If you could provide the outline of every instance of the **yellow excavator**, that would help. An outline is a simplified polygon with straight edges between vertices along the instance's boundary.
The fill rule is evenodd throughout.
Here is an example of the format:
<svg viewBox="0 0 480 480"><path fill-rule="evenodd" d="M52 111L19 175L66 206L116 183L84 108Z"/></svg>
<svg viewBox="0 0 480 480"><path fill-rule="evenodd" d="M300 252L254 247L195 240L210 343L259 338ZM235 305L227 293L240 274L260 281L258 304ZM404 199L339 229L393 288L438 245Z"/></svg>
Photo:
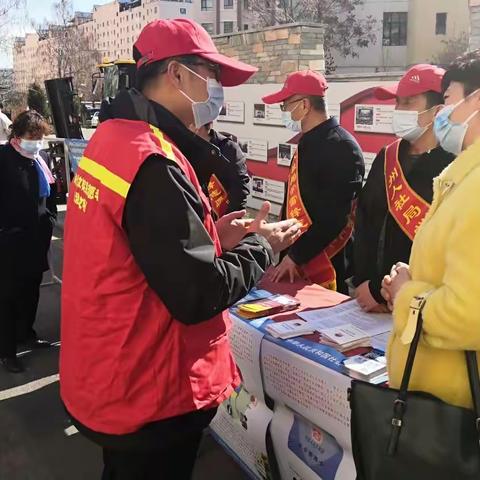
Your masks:
<svg viewBox="0 0 480 480"><path fill-rule="evenodd" d="M95 72L92 76L93 93L95 94L98 90L99 86L101 86L101 96L102 100L114 98L121 90L127 89L127 90L134 86L135 82L136 66L135 61L131 59L119 59L111 62L109 58L104 58L102 62L97 65L98 72Z"/></svg>

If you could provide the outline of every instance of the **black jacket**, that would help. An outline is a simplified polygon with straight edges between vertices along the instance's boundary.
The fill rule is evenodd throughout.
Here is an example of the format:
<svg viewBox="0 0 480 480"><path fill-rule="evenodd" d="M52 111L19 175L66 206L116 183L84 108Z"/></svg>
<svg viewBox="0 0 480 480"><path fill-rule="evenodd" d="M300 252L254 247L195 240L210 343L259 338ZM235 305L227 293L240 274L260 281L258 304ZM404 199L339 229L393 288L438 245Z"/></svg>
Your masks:
<svg viewBox="0 0 480 480"><path fill-rule="evenodd" d="M272 250L265 239L257 235L249 235L234 249L216 257L212 241L203 224L204 214L200 197L177 164L163 157L152 155L141 166L129 190L123 216L123 226L128 238L133 255L151 287L163 301L173 316L183 323L192 324L207 320L230 306L247 294L250 289L256 285L273 260ZM191 132L173 115L160 105L148 100L134 88L119 94L107 110L110 117L146 121L158 127L174 142L193 166L202 185L209 179L220 156L218 149ZM170 198L167 206L164 201L166 194Z"/></svg>
<svg viewBox="0 0 480 480"><path fill-rule="evenodd" d="M384 302L380 292L382 279L390 272L392 266L397 262L404 262L408 264L412 243L408 236L404 233L388 210L385 186L384 168L385 162L385 149L382 149L375 159L365 185L360 195L357 211L354 248L355 256L355 272L353 282L356 287L366 281L370 281L370 292L379 304ZM412 189L420 195L426 202L431 203L433 194L433 180L456 158L439 147L423 154L414 156L408 154L410 144L402 140L399 156L401 165L407 181Z"/></svg>
<svg viewBox="0 0 480 480"><path fill-rule="evenodd" d="M365 170L363 157L360 147L354 137L340 126L337 118L333 117L301 136L298 146L298 166L300 191L303 202L312 220L312 226L290 248L288 254L297 265L306 264L328 246L340 233L347 223L347 218L351 211L352 201L360 190ZM344 283L350 261L347 248L331 260L337 273L337 286L340 291L345 291Z"/></svg>
<svg viewBox="0 0 480 480"><path fill-rule="evenodd" d="M19 278L34 277L48 269L47 255L50 244L53 228L56 216L55 189L53 188L49 198L39 198L39 188L38 173L35 166L34 161L19 154L9 143L0 147L0 265L3 281L8 283L9 278L13 276Z"/></svg>
<svg viewBox="0 0 480 480"><path fill-rule="evenodd" d="M228 137L213 130L210 131L211 143L219 149L225 161L219 163L216 175L228 193L229 203L226 213L245 209L248 196L250 192L249 183L250 179L248 174L245 156L238 144Z"/></svg>

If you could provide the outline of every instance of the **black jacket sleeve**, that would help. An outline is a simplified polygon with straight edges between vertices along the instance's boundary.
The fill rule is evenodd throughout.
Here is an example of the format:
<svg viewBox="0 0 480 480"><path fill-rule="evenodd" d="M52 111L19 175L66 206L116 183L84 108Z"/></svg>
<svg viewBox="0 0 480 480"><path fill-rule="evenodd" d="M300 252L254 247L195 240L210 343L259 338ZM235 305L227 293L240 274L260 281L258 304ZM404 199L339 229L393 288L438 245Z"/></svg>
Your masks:
<svg viewBox="0 0 480 480"><path fill-rule="evenodd" d="M363 174L359 169L359 165L363 165L363 156L358 147L347 141L337 142L332 146L331 159L320 169L309 172L304 172L304 176L301 180L303 186L301 195L312 221L312 225L290 248L288 254L293 261L298 265L306 264L322 251L339 235L346 224L348 216L351 210L351 203L360 185Z"/></svg>
<svg viewBox="0 0 480 480"><path fill-rule="evenodd" d="M272 262L273 254L268 242L260 236L250 234L234 249L217 257L213 243L203 224L204 211L199 196L178 166L163 157L151 156L144 163L135 177L127 198L123 219L123 223L133 254L149 285L158 295L175 318L186 324L194 324L211 318L245 296L251 288L255 286Z"/></svg>
<svg viewBox="0 0 480 480"><path fill-rule="evenodd" d="M369 280L376 283L371 285L372 295L376 298L381 299L380 290L381 279L379 278L377 266L378 260L378 251L379 239L382 231L385 227L385 222L386 210L384 188L384 150L381 150L373 162L368 178L359 196L357 208L354 238L354 285L357 286L364 282Z"/></svg>

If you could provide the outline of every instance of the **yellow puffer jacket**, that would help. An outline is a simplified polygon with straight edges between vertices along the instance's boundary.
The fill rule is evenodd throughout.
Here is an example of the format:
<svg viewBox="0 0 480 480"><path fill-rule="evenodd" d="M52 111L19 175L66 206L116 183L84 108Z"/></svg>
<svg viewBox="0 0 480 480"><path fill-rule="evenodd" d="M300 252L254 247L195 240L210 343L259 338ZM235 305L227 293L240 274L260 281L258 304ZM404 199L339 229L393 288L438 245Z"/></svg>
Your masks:
<svg viewBox="0 0 480 480"><path fill-rule="evenodd" d="M394 332L390 340L387 354L391 386L399 388L409 347L402 342L401 336L405 331L404 342L415 329L415 322L409 321L410 304L415 296L430 292L423 311L424 325L409 389L428 392L451 404L459 406L471 407L472 402L467 373L464 350L480 351L480 139L464 152L434 180L434 196L431 208L414 241L410 262L412 281L406 283L397 296L394 308Z"/></svg>

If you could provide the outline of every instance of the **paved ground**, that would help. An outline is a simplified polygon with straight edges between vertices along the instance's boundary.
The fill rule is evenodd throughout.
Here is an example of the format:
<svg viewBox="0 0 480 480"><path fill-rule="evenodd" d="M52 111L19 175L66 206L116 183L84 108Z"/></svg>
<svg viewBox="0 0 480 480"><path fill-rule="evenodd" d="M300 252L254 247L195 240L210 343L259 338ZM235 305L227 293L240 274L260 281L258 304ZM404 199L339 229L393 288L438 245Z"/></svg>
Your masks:
<svg viewBox="0 0 480 480"><path fill-rule="evenodd" d="M68 436L65 431L70 425L60 403L58 392L58 358L59 346L46 351L27 352L22 356L27 368L26 373L13 375L0 370L0 480L95 480L100 478L101 464L101 450L77 434ZM243 480L247 478L230 457L207 435L202 445L194 475L194 480ZM37 326L38 333L43 337L55 341L59 341L60 285L42 286L41 298ZM57 239L53 241L53 262L56 273L60 276L62 259L62 231L57 228L56 235ZM51 280L47 273L45 281Z"/></svg>

